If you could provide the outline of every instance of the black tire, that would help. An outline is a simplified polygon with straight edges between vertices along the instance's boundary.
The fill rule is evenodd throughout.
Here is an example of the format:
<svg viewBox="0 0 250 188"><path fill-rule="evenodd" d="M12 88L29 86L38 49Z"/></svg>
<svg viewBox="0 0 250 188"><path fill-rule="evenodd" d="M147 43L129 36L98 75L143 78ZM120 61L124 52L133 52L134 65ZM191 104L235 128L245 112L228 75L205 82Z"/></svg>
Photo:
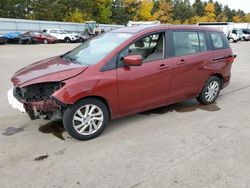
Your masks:
<svg viewBox="0 0 250 188"><path fill-rule="evenodd" d="M107 125L109 120L109 113L107 108L105 104L99 100L98 100L94 98L89 98L78 101L77 103L76 103L70 106L64 111L63 116L63 123L64 127L68 133L69 135L78 140L87 140L92 139L98 136L103 132ZM85 106L86 105L94 105L96 106L102 111L103 115L103 120L96 132L92 133L94 134L84 135L78 132L74 127L73 121L76 122L73 119L78 110ZM92 127L91 130L94 128L92 124L90 126ZM88 126L87 130L89 130L90 129ZM82 128L81 126L80 130Z"/></svg>
<svg viewBox="0 0 250 188"><path fill-rule="evenodd" d="M65 43L70 43L71 42L70 38L66 37L64 40Z"/></svg>
<svg viewBox="0 0 250 188"><path fill-rule="evenodd" d="M206 105L214 103L215 101L218 97L222 86L222 82L221 79L215 76L213 76L209 78L203 88L201 92L197 98L198 101L202 104ZM210 84L215 83L215 82L218 83L218 90L215 95L214 94L211 100L208 100L206 96L206 92L208 92L208 88Z"/></svg>
<svg viewBox="0 0 250 188"><path fill-rule="evenodd" d="M235 42L233 38L230 38L228 39L230 43L231 43Z"/></svg>
<svg viewBox="0 0 250 188"><path fill-rule="evenodd" d="M18 40L18 44L24 44L23 40Z"/></svg>
<svg viewBox="0 0 250 188"><path fill-rule="evenodd" d="M84 41L83 37L82 39L81 37L79 40L80 43L83 43Z"/></svg>
<svg viewBox="0 0 250 188"><path fill-rule="evenodd" d="M44 44L48 44L48 40L46 39L44 39L43 42Z"/></svg>

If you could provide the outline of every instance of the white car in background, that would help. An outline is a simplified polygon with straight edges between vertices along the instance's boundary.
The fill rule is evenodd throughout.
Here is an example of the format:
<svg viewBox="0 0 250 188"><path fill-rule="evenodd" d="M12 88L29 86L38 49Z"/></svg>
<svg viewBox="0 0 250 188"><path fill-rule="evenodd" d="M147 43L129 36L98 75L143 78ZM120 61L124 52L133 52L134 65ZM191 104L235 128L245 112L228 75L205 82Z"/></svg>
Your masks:
<svg viewBox="0 0 250 188"><path fill-rule="evenodd" d="M53 36L57 38L57 40L67 42L65 43L75 42L77 41L77 37L73 34L67 32L67 31L60 29L45 29L42 31Z"/></svg>

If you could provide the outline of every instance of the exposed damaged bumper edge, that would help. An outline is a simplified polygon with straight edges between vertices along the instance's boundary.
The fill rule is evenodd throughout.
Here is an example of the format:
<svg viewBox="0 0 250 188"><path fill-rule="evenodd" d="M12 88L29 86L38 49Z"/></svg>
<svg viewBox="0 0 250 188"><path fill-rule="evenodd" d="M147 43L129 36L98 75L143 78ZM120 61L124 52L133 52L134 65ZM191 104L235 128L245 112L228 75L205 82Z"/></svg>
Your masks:
<svg viewBox="0 0 250 188"><path fill-rule="evenodd" d="M31 119L36 119L41 118L41 116L46 119L60 119L62 114L61 113L62 105L55 100L55 98L51 97L51 98L38 101L26 102L24 103L24 107L26 110L26 111Z"/></svg>
<svg viewBox="0 0 250 188"><path fill-rule="evenodd" d="M25 107L24 109L23 103L19 102L14 96L13 92L13 88L11 88L7 93L8 101L9 103L13 108L18 110L24 113L25 111Z"/></svg>

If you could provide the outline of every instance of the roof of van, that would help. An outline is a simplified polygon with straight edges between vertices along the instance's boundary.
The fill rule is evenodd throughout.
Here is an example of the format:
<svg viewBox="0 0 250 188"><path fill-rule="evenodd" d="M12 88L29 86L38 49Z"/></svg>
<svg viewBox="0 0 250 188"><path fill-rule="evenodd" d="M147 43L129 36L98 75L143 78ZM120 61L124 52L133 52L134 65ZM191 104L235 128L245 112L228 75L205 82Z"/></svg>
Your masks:
<svg viewBox="0 0 250 188"><path fill-rule="evenodd" d="M138 33L144 31L157 30L166 29L164 30L173 29L188 29L192 30L193 29L201 30L218 31L222 32L221 31L215 28L206 27L202 26L192 25L175 25L160 24L156 25L144 25L134 26L124 27L117 29L111 31L111 32L120 33Z"/></svg>

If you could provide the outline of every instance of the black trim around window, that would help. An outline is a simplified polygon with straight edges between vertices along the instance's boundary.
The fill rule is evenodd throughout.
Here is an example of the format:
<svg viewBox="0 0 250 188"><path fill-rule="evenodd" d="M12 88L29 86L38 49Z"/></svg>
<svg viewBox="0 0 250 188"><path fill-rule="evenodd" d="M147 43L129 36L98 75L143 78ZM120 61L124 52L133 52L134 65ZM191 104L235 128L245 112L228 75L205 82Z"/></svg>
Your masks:
<svg viewBox="0 0 250 188"><path fill-rule="evenodd" d="M201 30L185 29L178 29L174 30L170 30L168 31L169 42L170 43L169 46L170 46L169 53L169 57L179 57L189 55L196 54L208 51L211 49L210 46L209 41L211 40L208 40L208 36L205 30ZM197 33L199 44L199 52L177 56L175 54L175 47L174 43L173 32L192 32ZM205 40L207 46L207 50L205 51L201 51L200 42L200 38L199 33L204 33L205 38L206 42Z"/></svg>
<svg viewBox="0 0 250 188"><path fill-rule="evenodd" d="M169 29L167 30L161 30L152 32L142 35L131 42L125 47L122 49L101 68L100 71L107 71L116 69L125 66L123 65L119 65L118 62L118 58L119 54L136 41L141 39L147 36L160 33L163 33L165 38L164 58L162 59L165 59L173 57L178 57L176 56L175 55L175 51L173 37L173 32L197 32L199 43L199 47L200 45L200 37L198 33L204 33L207 47L207 51L216 50L220 50L218 49L214 49L213 46L211 37L211 33L216 32L214 33L219 33L220 35L224 35L224 34L220 32L195 29ZM226 43L226 47L225 48L221 48L219 49L224 49L229 48L229 45L226 38L225 35L223 38L222 36L223 42L224 43L225 42ZM193 53L194 54L205 52L200 50L199 52ZM150 62L145 62L147 63L154 62L152 61L148 61ZM185 54L188 55L193 55L191 54Z"/></svg>
<svg viewBox="0 0 250 188"><path fill-rule="evenodd" d="M119 65L118 62L118 57L121 52L125 50L128 46L132 45L136 41L150 35L161 33L165 34L164 35L165 41L164 57L163 59L170 57L169 54L170 53L166 53L166 49L170 50L169 42L167 42L169 39L169 31L167 30L158 30L160 31L156 31L145 34L137 38L130 43L125 47L119 51L116 55L107 62L100 70L102 72L116 69L120 67L123 67L123 65ZM152 61L147 62L148 63Z"/></svg>
<svg viewBox="0 0 250 188"><path fill-rule="evenodd" d="M116 69L117 67L117 62L116 64L118 55L117 54L111 58L100 70L102 72Z"/></svg>
<svg viewBox="0 0 250 188"><path fill-rule="evenodd" d="M121 53L127 48L138 40L139 40L146 37L151 35L158 34L162 33L164 36L165 40L164 43L165 41L164 55L163 60L164 59L168 58L167 57L166 51L167 47L167 44L168 46L167 41L168 41L166 33L168 32L165 30L158 30L160 31L156 31L145 34L137 38L131 42L125 47L116 54L117 58L117 63L116 61L117 66L116 66L117 68L124 67L124 65L122 64L118 64L118 58L120 53ZM154 62L155 61L161 60L163 59L159 59L157 60L156 60L145 62L146 63Z"/></svg>
<svg viewBox="0 0 250 188"><path fill-rule="evenodd" d="M211 50L214 50L212 51L217 50L226 49L230 48L229 42L228 41L224 33L221 32L211 31L206 32L208 33L208 37L210 42L210 46ZM212 42L212 39L211 34L214 34L212 33L218 34L221 38L223 43L223 47L219 48L215 48Z"/></svg>

